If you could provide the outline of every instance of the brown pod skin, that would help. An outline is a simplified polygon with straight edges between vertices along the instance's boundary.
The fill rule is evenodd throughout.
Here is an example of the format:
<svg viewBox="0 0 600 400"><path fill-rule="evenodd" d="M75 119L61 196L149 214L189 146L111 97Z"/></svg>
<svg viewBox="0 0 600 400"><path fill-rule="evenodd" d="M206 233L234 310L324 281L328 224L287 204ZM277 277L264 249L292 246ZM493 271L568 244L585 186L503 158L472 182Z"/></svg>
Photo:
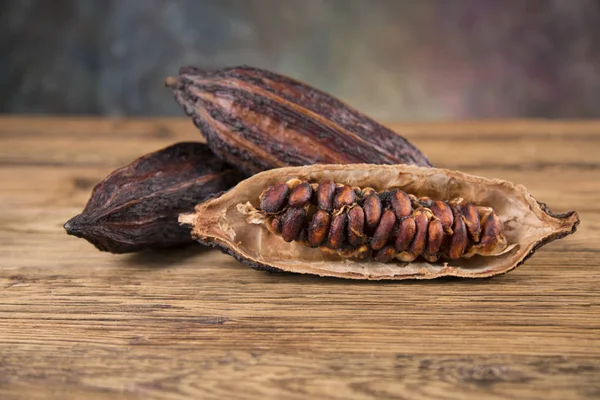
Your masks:
<svg viewBox="0 0 600 400"><path fill-rule="evenodd" d="M434 220L436 219L430 221L428 226L427 243L425 250L423 254L423 258L430 262L434 262L438 260L440 256L440 250L443 242L444 236L443 223L439 220Z"/></svg>
<svg viewBox="0 0 600 400"><path fill-rule="evenodd" d="M348 240L350 244L354 246L358 246L362 245L365 241L366 237L364 234L364 222L365 218L363 209L359 206L355 206L350 210L348 212Z"/></svg>
<svg viewBox="0 0 600 400"><path fill-rule="evenodd" d="M363 203L363 208L365 216L365 231L370 234L374 233L374 232L378 225L381 218L382 212L382 204L380 198L375 194L370 194L364 198Z"/></svg>
<svg viewBox="0 0 600 400"><path fill-rule="evenodd" d="M481 249L485 252L491 251L497 242L502 229L502 224L500 220L495 212L491 212L486 219L483 224L482 232L481 236L481 240L478 246Z"/></svg>
<svg viewBox="0 0 600 400"><path fill-rule="evenodd" d="M427 241L427 238L429 219L424 209L418 209L413 213L413 217L415 221L416 231L415 236L411 245L410 244L409 253L414 257L418 257L424 253Z"/></svg>
<svg viewBox="0 0 600 400"><path fill-rule="evenodd" d="M347 216L346 212L341 214L333 216L331 222L328 235L327 246L332 249L339 249L343 246L345 237L346 226L347 222Z"/></svg>
<svg viewBox="0 0 600 400"><path fill-rule="evenodd" d="M409 196L404 192L400 190L396 189L390 192L390 202L396 216L399 220L403 218L411 215L412 209L411 202Z"/></svg>
<svg viewBox="0 0 600 400"><path fill-rule="evenodd" d="M366 163L379 164L412 164L422 166L431 166L429 160L413 145L401 136L328 94L293 79L265 70L243 66L208 72L194 67L181 67L178 77L170 77L165 80L165 85L173 89L175 99L200 130L213 152L248 175L278 167L329 163L334 164Z"/></svg>
<svg viewBox="0 0 600 400"><path fill-rule="evenodd" d="M347 186L337 187L334 198L334 209L340 209L345 206L353 205L356 201L356 195L354 191L351 187Z"/></svg>
<svg viewBox="0 0 600 400"><path fill-rule="evenodd" d="M320 183L317 190L317 197L318 205L319 209L327 211L333 211L333 198L335 193L336 187L335 183L331 181L326 181Z"/></svg>
<svg viewBox="0 0 600 400"><path fill-rule="evenodd" d="M288 185L285 183L279 183L270 187L261 194L260 199L260 209L268 213L276 213L282 210L288 198L290 191Z"/></svg>
<svg viewBox="0 0 600 400"><path fill-rule="evenodd" d="M478 210L473 204L467 203L462 207L462 211L469 236L475 243L479 243L480 239L481 228Z"/></svg>
<svg viewBox="0 0 600 400"><path fill-rule="evenodd" d="M290 194L288 204L291 207L302 207L306 204L310 202L312 195L312 189L309 183L305 182L302 182L295 187Z"/></svg>
<svg viewBox="0 0 600 400"><path fill-rule="evenodd" d="M434 216L441 221L443 228L445 234L451 235L454 218L451 207L447 203L439 200L431 203L433 204L430 207L430 208Z"/></svg>
<svg viewBox="0 0 600 400"><path fill-rule="evenodd" d="M462 216L459 211L456 207L452 207L454 217L453 234L449 240L448 240L447 257L452 260L455 260L461 257L464 253L466 249L469 242L468 237L467 229Z"/></svg>
<svg viewBox="0 0 600 400"><path fill-rule="evenodd" d="M373 235L370 245L373 250L380 250L386 245L390 238L395 225L396 219L394 212L390 210L386 210L383 214L380 221L378 226Z"/></svg>
<svg viewBox="0 0 600 400"><path fill-rule="evenodd" d="M289 242L294 241L302 229L305 216L306 216L306 211L302 208L290 208L283 214L281 222L281 235L285 242Z"/></svg>
<svg viewBox="0 0 600 400"><path fill-rule="evenodd" d="M413 241L416 233L416 223L414 217L408 217L399 222L398 235L395 242L395 249L399 252L403 252L407 250Z"/></svg>
<svg viewBox="0 0 600 400"><path fill-rule="evenodd" d="M375 253L374 257L373 257L375 261L385 263L389 262L394 259L394 258L397 254L397 253L393 245L389 245L385 246L380 250Z"/></svg>
<svg viewBox="0 0 600 400"><path fill-rule="evenodd" d="M94 187L90 197L82 213L72 218L63 225L68 234L85 239L99 250L114 253L127 253L150 249L185 245L193 242L188 230L180 227L177 220L180 213L192 211L196 204L210 197L227 190L243 179L243 175L216 157L204 143L181 142L138 158L130 164L114 171Z"/></svg>
<svg viewBox="0 0 600 400"><path fill-rule="evenodd" d="M308 231L308 242L311 247L317 247L323 244L327 238L331 221L331 214L323 210L318 210L314 215L309 226Z"/></svg>

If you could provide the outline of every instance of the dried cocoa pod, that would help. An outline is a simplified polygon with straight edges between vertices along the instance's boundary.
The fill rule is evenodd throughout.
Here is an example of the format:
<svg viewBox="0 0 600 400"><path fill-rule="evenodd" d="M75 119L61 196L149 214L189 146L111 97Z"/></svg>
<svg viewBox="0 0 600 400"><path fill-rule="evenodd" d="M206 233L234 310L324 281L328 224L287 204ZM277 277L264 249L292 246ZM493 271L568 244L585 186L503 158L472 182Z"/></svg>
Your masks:
<svg viewBox="0 0 600 400"><path fill-rule="evenodd" d="M168 77L164 83L173 89L175 99L200 130L212 151L224 160L250 175L269 169L288 166L331 163L411 164L425 166L431 165L427 158L411 143L399 135L324 92L287 77L264 70L245 66L241 66L212 71L203 71L194 67L182 67L178 77Z"/></svg>
<svg viewBox="0 0 600 400"><path fill-rule="evenodd" d="M574 232L579 222L577 213L552 214L544 204L536 201L523 186L496 179L490 179L449 170L401 165L378 165L356 164L352 165L320 165L284 168L263 172L245 180L218 198L209 200L197 205L195 213L180 215L180 223L192 226L192 236L201 243L217 247L245 264L257 269L303 273L354 279L430 279L445 276L481 278L505 273L517 267L541 246ZM394 253L385 246L373 256L366 245L356 248L342 242L343 252L308 247L303 243L294 241L287 243L278 235L271 232L263 226L273 217L259 209L259 196L270 186L290 179L312 182L331 181L353 187L370 187L380 193L396 188L417 197L427 196L434 200L448 201L457 197L477 207L479 214L491 223L482 235L498 240L503 239L504 243L497 241L492 252L477 253L477 246L471 246L460 258L453 260L444 257L444 246L439 250L443 256L438 261L426 261L421 254L413 262L400 262L396 256L389 262L379 262L372 257L385 261ZM420 215L425 215L429 221L436 219L431 211L423 208Z"/></svg>
<svg viewBox="0 0 600 400"><path fill-rule="evenodd" d="M176 246L192 242L189 232L179 226L177 218L180 213L193 210L198 202L232 187L243 178L241 174L214 155L204 143L184 142L175 144L137 159L130 164L114 171L94 187L90 198L82 213L69 220L64 226L66 233L85 239L102 251L117 253L135 252L148 248Z"/></svg>

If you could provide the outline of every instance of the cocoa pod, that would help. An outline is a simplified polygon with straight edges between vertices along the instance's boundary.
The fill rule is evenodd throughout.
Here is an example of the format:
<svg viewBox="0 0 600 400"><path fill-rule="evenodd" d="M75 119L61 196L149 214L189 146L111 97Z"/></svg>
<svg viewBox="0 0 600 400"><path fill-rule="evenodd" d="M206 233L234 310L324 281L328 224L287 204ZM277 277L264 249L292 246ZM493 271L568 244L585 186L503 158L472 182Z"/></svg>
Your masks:
<svg viewBox="0 0 600 400"><path fill-rule="evenodd" d="M191 227L192 236L201 243L219 248L243 263L257 269L303 273L354 279L430 279L445 276L476 278L490 277L508 272L520 265L541 246L574 232L579 222L577 213L554 214L543 204L536 201L523 186L496 179L490 179L449 170L401 165L319 165L283 168L261 173L247 179L219 197L199 204L194 213L182 214L179 219L182 224ZM438 222L432 229L436 243L427 242L415 261L400 262L392 238L376 253L366 244L356 248L344 240L346 221L331 224L332 229L338 229L333 243L314 248L298 241L287 242L266 227L273 215L259 209L259 196L271 186L292 179L313 183L331 180L337 184L361 188L372 187L378 195L398 189L416 198L425 196L457 205L463 202L473 204L484 221L482 246L472 245L456 261L444 256L444 245L439 246L439 232L446 234ZM402 221L416 218L437 221L430 209L420 207ZM453 218L462 238L470 239L462 216L457 213ZM401 245L411 251L421 247L421 242L415 243ZM464 251L449 243L452 256ZM342 212L339 217L346 220L346 212Z"/></svg>
<svg viewBox="0 0 600 400"><path fill-rule="evenodd" d="M194 67L182 67L178 77L168 77L164 83L173 89L175 99L200 130L212 151L224 160L249 175L274 168L289 166L331 163L413 164L423 166L431 166L430 162L413 144L394 132L328 94L290 78L265 70L244 66L211 71L203 71Z"/></svg>
<svg viewBox="0 0 600 400"><path fill-rule="evenodd" d="M100 250L115 253L135 252L148 248L177 246L192 242L189 232L179 226L177 218L180 213L193 210L195 205L209 197L229 189L243 178L241 174L215 156L204 143L182 142L141 157L130 164L114 171L94 187L90 198L82 213L70 219L64 226L68 234L85 239Z"/></svg>

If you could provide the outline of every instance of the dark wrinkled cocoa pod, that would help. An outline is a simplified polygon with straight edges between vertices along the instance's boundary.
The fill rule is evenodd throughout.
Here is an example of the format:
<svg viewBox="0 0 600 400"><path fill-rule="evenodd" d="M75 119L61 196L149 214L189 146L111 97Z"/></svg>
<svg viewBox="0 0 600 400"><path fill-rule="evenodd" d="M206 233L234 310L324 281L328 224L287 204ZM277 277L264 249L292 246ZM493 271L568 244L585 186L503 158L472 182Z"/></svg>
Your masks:
<svg viewBox="0 0 600 400"><path fill-rule="evenodd" d="M394 132L328 94L292 79L266 70L243 66L209 72L193 67L182 67L178 77L168 77L164 83L173 89L175 98L205 137L209 146L219 157L250 175L273 168L288 166L330 163L348 164L355 163L431 165L427 158L411 143Z"/></svg>
<svg viewBox="0 0 600 400"><path fill-rule="evenodd" d="M574 232L579 222L577 213L554 214L542 203L538 203L523 186L496 179L488 179L451 170L398 165L353 164L349 165L319 165L283 168L258 174L245 180L223 195L199 204L193 213L180 215L180 223L192 226L192 235L201 243L214 246L257 269L303 273L354 279L431 279L446 276L470 278L484 278L506 273L520 265L541 246ZM363 202L337 210L320 210L319 224L304 219L303 228L312 229L315 237L307 244L303 238L287 242L270 227L273 219L279 216L259 209L261 194L277 183L292 181L308 182L312 185L324 181L355 188L354 192L380 197L385 208L372 234L364 232L366 241L352 243L345 229L356 224L348 222L352 210L362 206L367 224L367 204ZM469 235L465 219L460 210L464 204L472 204L482 223L480 242L476 242ZM407 194L414 210L398 222L390 202L390 194L396 189ZM445 208L436 215L419 201L433 207L436 201L445 201L453 213L451 229L444 230L443 221L449 221ZM305 207L317 209L319 201L315 198ZM329 223L328 241L324 238ZM287 210L297 210L288 206Z"/></svg>
<svg viewBox="0 0 600 400"><path fill-rule="evenodd" d="M197 203L211 196L229 189L242 179L241 174L215 156L204 143L185 142L176 144L139 158L130 164L115 171L94 187L91 197L82 213L69 220L64 226L67 233L87 240L100 250L115 253L135 252L148 248L176 246L192 242L189 232L178 225L177 218L181 212L192 211Z"/></svg>

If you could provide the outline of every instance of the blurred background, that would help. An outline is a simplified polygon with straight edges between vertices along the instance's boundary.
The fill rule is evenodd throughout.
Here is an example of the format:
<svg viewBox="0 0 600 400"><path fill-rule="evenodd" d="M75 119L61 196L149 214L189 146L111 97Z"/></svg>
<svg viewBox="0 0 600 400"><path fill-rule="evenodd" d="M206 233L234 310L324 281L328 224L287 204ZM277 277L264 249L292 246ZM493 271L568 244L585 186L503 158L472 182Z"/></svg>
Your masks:
<svg viewBox="0 0 600 400"><path fill-rule="evenodd" d="M0 77L2 85L0 113L97 115L114 116L184 115L162 83L165 76L175 74L181 65L193 65L211 69L242 64L266 68L298 79L329 92L381 121L436 120L519 117L576 118L600 117L600 0L301 0L0 0Z"/></svg>

